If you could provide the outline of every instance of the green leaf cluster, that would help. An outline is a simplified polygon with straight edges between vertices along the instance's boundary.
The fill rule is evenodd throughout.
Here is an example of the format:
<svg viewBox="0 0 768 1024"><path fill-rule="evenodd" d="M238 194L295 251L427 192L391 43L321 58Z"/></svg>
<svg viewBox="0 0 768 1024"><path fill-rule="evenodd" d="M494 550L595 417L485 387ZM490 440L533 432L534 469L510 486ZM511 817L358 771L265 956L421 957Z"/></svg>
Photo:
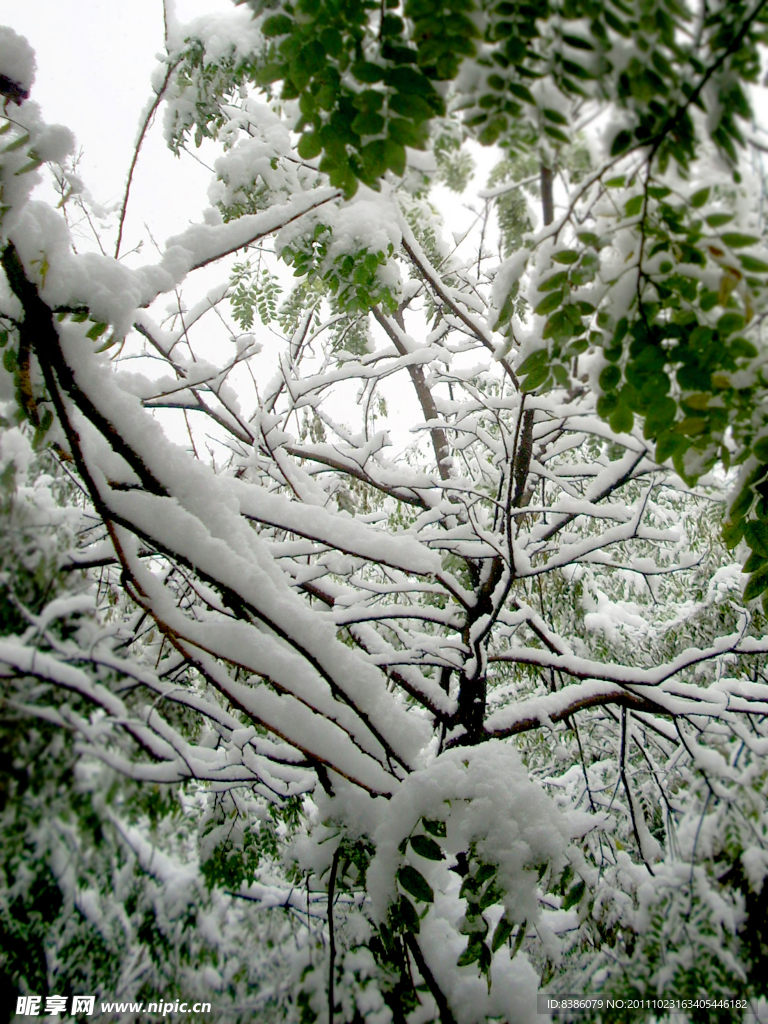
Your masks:
<svg viewBox="0 0 768 1024"><path fill-rule="evenodd" d="M379 305L389 313L396 308L397 300L389 285L380 279L379 270L394 253L391 244L387 252L371 252L366 247L355 252L331 253L333 238L332 230L328 225L316 224L313 230L281 250L281 258L294 269L294 276L307 278L309 282L321 280L330 292L334 306L348 314L367 312L375 305Z"/></svg>

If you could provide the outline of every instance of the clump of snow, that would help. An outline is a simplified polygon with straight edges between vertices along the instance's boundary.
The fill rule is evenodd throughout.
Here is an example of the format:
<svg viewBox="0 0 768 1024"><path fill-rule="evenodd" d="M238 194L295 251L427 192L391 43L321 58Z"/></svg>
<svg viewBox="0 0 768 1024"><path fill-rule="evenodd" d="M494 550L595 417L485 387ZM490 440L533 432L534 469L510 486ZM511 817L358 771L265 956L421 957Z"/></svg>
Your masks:
<svg viewBox="0 0 768 1024"><path fill-rule="evenodd" d="M34 150L38 158L46 162L61 162L75 149L75 137L71 130L62 125L46 125L34 141Z"/></svg>
<svg viewBox="0 0 768 1024"><path fill-rule="evenodd" d="M353 200L338 208L333 223L333 244L330 251L333 254L352 252L365 246L372 252L387 252L390 246L395 250L400 247L401 237L398 225L397 211L393 198L386 202L384 196L379 196L370 190L361 188Z"/></svg>
<svg viewBox="0 0 768 1024"><path fill-rule="evenodd" d="M458 853L473 850L478 860L497 866L497 880L509 920L516 922L540 920L537 865L548 864L556 871L564 867L567 843L573 831L540 785L531 780L517 752L507 743L492 741L473 748L454 749L439 755L430 766L407 777L389 802L386 815L372 834L376 852L366 875L373 919L384 919L397 894L397 870L407 861L427 879L434 892L434 901L421 923L420 946L430 969L461 1024L472 1024L507 1012L512 1004L520 1009L516 1020L535 1020L538 978L522 951L513 960L500 956L493 959L491 992L474 967L457 968L457 960L467 941L459 931L467 906L459 894L461 881L449 866ZM443 820L446 825L446 838L438 841L448 857L440 862L424 860L409 847L404 856L399 849L403 839L421 831L420 818Z"/></svg>
<svg viewBox="0 0 768 1024"><path fill-rule="evenodd" d="M5 469L11 462L18 472L25 473L30 466L34 458L34 452L28 439L18 427L3 431L0 435L0 471Z"/></svg>
<svg viewBox="0 0 768 1024"><path fill-rule="evenodd" d="M8 26L0 26L0 74L19 87L23 92L28 93L35 79L36 65L34 50L26 38L20 35Z"/></svg>
<svg viewBox="0 0 768 1024"><path fill-rule="evenodd" d="M421 817L445 819L447 828L446 850L451 853L466 852L473 841L482 860L498 865L498 881L504 891L507 908L515 920L536 920L538 913L535 864L562 864L569 832L568 825L542 787L531 780L516 750L501 741L492 741L471 749L451 750L440 755L429 767L406 778L390 802L388 815L373 834L377 852L367 875L374 914L382 917L395 895L395 875L401 859L398 850L401 840L415 830Z"/></svg>
<svg viewBox="0 0 768 1024"><path fill-rule="evenodd" d="M86 304L92 316L115 327L118 332L125 333L130 328L134 311L143 301L143 277L115 261L95 253L76 254L72 252L68 227L63 219L47 205L39 202L27 202L12 237L28 275L37 284L44 299L50 306ZM43 276L39 269L44 263L48 269Z"/></svg>
<svg viewBox="0 0 768 1024"><path fill-rule="evenodd" d="M641 606L634 602L621 600L615 602L595 585L586 590L581 602L586 612L584 619L586 628L591 631L602 631L609 640L615 641L622 632L642 636L648 633L650 626L643 614Z"/></svg>
<svg viewBox="0 0 768 1024"><path fill-rule="evenodd" d="M219 140L235 144L214 163L218 181L214 182L209 193L212 202L227 206L243 200L237 191L252 187L259 176L271 191L284 199L285 170L277 161L288 154L291 148L290 134L284 122L265 104L248 99L241 113L220 131ZM241 130L247 130L249 135L239 141L235 141Z"/></svg>
<svg viewBox="0 0 768 1024"><path fill-rule="evenodd" d="M758 895L762 890L766 874L768 874L768 852L758 846L751 846L741 854L741 861L751 890Z"/></svg>

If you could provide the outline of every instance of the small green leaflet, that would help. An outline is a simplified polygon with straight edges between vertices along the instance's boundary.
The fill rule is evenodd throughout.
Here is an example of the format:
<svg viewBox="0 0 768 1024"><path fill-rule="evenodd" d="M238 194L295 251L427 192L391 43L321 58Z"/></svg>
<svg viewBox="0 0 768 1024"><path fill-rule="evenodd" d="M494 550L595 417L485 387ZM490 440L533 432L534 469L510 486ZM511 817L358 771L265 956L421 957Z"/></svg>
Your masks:
<svg viewBox="0 0 768 1024"><path fill-rule="evenodd" d="M705 217L707 224L711 227L716 228L728 223L733 219L733 214L721 213L715 213Z"/></svg>
<svg viewBox="0 0 768 1024"><path fill-rule="evenodd" d="M568 910L579 902L583 896L586 888L584 880L578 880L571 888L566 895L563 901L563 909Z"/></svg>
<svg viewBox="0 0 768 1024"><path fill-rule="evenodd" d="M562 289L558 289L548 294L536 307L534 312L538 315L546 315L552 312L559 307L563 299L563 293Z"/></svg>
<svg viewBox="0 0 768 1024"><path fill-rule="evenodd" d="M430 860L437 861L444 859L444 853L440 846L432 839L424 835L415 835L410 838L410 844L412 849L420 856Z"/></svg>
<svg viewBox="0 0 768 1024"><path fill-rule="evenodd" d="M290 18L285 15L281 14L267 18L261 25L261 33L266 38L275 37L287 34L292 30L294 23Z"/></svg>
<svg viewBox="0 0 768 1024"><path fill-rule="evenodd" d="M445 838L447 833L446 822L439 820L434 820L423 818L421 819L424 829L432 835L438 838Z"/></svg>
<svg viewBox="0 0 768 1024"><path fill-rule="evenodd" d="M313 159L321 153L322 146L318 131L304 133L299 140L297 149L300 157L306 160Z"/></svg>
<svg viewBox="0 0 768 1024"><path fill-rule="evenodd" d="M614 363L605 367L601 372L599 378L599 384L602 390L607 392L615 389L621 379L621 371Z"/></svg>
<svg viewBox="0 0 768 1024"><path fill-rule="evenodd" d="M516 369L518 374L523 375L529 374L533 371L542 367L545 367L547 363L548 353L546 349L540 349L530 354Z"/></svg>
<svg viewBox="0 0 768 1024"><path fill-rule="evenodd" d="M758 521L753 520L744 524L744 536L749 546L755 553L764 557L768 557L768 524Z"/></svg>
<svg viewBox="0 0 768 1024"><path fill-rule="evenodd" d="M625 204L625 212L628 217L633 217L639 214L643 208L644 198L642 195L631 197Z"/></svg>
<svg viewBox="0 0 768 1024"><path fill-rule="evenodd" d="M493 933L491 948L492 952L496 952L510 937L515 927L507 918L505 913L499 921Z"/></svg>
<svg viewBox="0 0 768 1024"><path fill-rule="evenodd" d="M760 240L756 237L738 232L726 232L720 236L723 242L731 248L741 248L756 244Z"/></svg>
<svg viewBox="0 0 768 1024"><path fill-rule="evenodd" d="M430 903L434 902L434 892L424 877L414 868L410 865L405 865L398 870L397 879L401 886L417 900L423 902Z"/></svg>
<svg viewBox="0 0 768 1024"><path fill-rule="evenodd" d="M632 138L630 132L626 130L621 130L616 136L613 141L611 148L611 156L618 156L631 146Z"/></svg>
<svg viewBox="0 0 768 1024"><path fill-rule="evenodd" d="M89 339L94 340L98 339L108 328L108 323L97 322L88 330L86 335Z"/></svg>
<svg viewBox="0 0 768 1024"><path fill-rule="evenodd" d="M480 960L484 946L483 940L473 937L469 942L466 948L459 957L457 961L457 966L468 966Z"/></svg>
<svg viewBox="0 0 768 1024"><path fill-rule="evenodd" d="M740 264L745 271L755 273L761 273L768 272L768 263L755 257L739 253L738 257Z"/></svg>
<svg viewBox="0 0 768 1024"><path fill-rule="evenodd" d="M758 597L768 589L768 566L767 566L753 573L750 577L744 591L743 598L746 603Z"/></svg>

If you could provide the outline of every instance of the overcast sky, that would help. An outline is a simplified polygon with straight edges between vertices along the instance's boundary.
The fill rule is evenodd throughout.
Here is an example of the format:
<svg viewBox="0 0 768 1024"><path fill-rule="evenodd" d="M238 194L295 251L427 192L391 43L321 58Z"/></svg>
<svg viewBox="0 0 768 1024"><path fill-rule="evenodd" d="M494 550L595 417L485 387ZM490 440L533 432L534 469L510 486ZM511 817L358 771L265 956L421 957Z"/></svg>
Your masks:
<svg viewBox="0 0 768 1024"><path fill-rule="evenodd" d="M28 38L37 55L37 74L31 97L41 105L46 122L65 124L73 130L83 151L80 173L95 199L107 205L121 198L142 111L151 93L150 76L163 47L163 0L26 0L20 4L6 6L0 20ZM177 161L165 148L159 122L151 133L138 166L128 223L128 249L142 233L144 220L150 221L159 242L200 215L210 174L189 160ZM212 10L232 10L231 0L176 0L177 17L184 22Z"/></svg>

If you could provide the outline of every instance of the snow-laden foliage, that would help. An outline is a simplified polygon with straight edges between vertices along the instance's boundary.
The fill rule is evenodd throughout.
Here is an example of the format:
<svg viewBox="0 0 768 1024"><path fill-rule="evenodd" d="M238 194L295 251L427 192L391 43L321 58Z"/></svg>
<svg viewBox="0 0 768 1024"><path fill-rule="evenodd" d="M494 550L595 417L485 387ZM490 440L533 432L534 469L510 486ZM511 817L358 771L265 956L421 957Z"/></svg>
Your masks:
<svg viewBox="0 0 768 1024"><path fill-rule="evenodd" d="M0 342L1 612L0 969L20 995L87 989L103 999L209 998L220 1020L423 1022L537 1021L537 991L603 998L686 998L688 1020L732 1020L734 1008L695 1006L696 1000L739 1000L754 1011L766 994L768 640L761 596L768 585L768 480L761 182L748 153L764 149L748 103L768 20L765 1L685 4L670 0L453 3L278 0L180 26L166 9L167 47L139 133L136 156L158 110L171 149L210 146L210 204L151 258L125 249L133 227L129 179L117 218L89 250L69 232L92 202L71 161L74 139L28 99L36 65L26 40L0 28ZM479 195L467 193L479 153L471 140L503 146ZM31 198L50 163L60 202ZM218 287L196 281L211 265L221 267ZM473 203L474 220L450 221L461 203Z"/></svg>

